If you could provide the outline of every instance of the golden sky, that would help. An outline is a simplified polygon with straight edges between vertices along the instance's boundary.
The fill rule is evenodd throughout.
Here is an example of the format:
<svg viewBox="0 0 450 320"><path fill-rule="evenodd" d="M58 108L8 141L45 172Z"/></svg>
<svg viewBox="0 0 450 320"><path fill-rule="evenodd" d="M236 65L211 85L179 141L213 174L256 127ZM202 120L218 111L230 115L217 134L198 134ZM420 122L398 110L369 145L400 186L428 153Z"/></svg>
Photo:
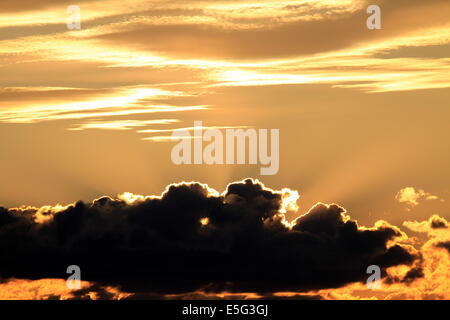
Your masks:
<svg viewBox="0 0 450 320"><path fill-rule="evenodd" d="M277 175L264 177L266 183L275 187L287 186L301 191L305 209L317 201L338 202L361 215L360 219L382 214L396 220L395 193L407 185L422 188L445 199L449 194L448 186L450 153L447 148L449 111L450 48L449 1L433 1L257 1L78 1L81 12L81 30L67 30L67 7L72 1L41 1L1 2L0 7L0 87L1 175L5 183L1 189L1 203L6 206L64 203L127 191L145 194L158 194L171 182L197 180L221 189L229 182L258 174L258 166L174 166L170 160L171 142L162 142L172 129L191 127L194 120L203 120L204 126L231 127L279 128L281 132L280 170ZM382 9L382 30L368 30L366 7L376 2Z"/></svg>
<svg viewBox="0 0 450 320"><path fill-rule="evenodd" d="M318 202L338 203L363 225L371 225L381 218L399 226L405 221L426 221L433 213L449 219L450 141L450 1L446 0L320 0L260 1L226 0L128 0L24 0L0 2L0 175L0 205L5 207L63 205L80 200L90 201L104 195L113 196L127 192L146 195L159 194L172 182L199 181L217 190L224 190L228 183L248 177L258 178L266 185L278 190L288 187L300 193L299 205L303 213ZM192 128L194 120L201 120L206 128L280 128L280 170L276 175L260 176L259 165L174 165L169 156L174 143L168 139L173 129ZM366 8L372 4L380 5L382 30L368 30ZM69 5L78 5L81 10L81 29L69 30L66 25Z"/></svg>

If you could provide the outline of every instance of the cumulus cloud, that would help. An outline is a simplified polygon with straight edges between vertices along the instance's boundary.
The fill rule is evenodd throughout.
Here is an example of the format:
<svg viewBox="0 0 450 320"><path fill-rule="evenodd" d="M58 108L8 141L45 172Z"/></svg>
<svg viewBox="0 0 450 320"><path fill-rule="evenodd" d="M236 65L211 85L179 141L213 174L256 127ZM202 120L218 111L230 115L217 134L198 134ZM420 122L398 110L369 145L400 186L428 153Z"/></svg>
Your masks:
<svg viewBox="0 0 450 320"><path fill-rule="evenodd" d="M419 201L424 200L437 200L440 198L439 197L431 194L421 189L417 189L417 190L413 187L406 187L402 189L396 194L396 200L401 203L404 203L411 207L414 207L419 205Z"/></svg>
<svg viewBox="0 0 450 320"><path fill-rule="evenodd" d="M28 207L8 209L0 207L0 275L4 278L37 279L48 278L67 278L65 272L68 265L76 264L81 267L83 280L103 286L117 287L126 292L166 295L203 291L211 293L244 293L248 292L270 294L281 291L303 291L337 287L367 279L366 267L375 263L383 269L400 265L411 265L420 257L413 249L396 241L407 237L398 228L381 221L371 228L361 227L347 215L345 209L335 204L328 205L319 203L289 223L283 213L296 207L292 204L299 197L292 197L293 191L288 189L280 191L271 190L258 181L249 179L229 184L226 190L221 194L200 183L183 183L170 185L161 196L142 196L125 193L118 199L103 197L89 203L79 202L66 206L36 208Z"/></svg>
<svg viewBox="0 0 450 320"><path fill-rule="evenodd" d="M450 223L444 218L437 215L432 215L428 220L424 221L406 221L402 224L409 229L416 232L427 233L431 235L447 234L447 230L450 226Z"/></svg>
<svg viewBox="0 0 450 320"><path fill-rule="evenodd" d="M339 288L314 290L307 293L311 297L317 296L323 299L347 299L354 300L381 299L385 300L412 299L419 300L440 299L450 299L450 238L449 225L446 219L437 215L433 215L428 219L424 221L407 221L403 223L405 227L415 232L426 234L427 238L423 239L420 243L415 243L420 246L417 251L419 258L414 261L411 265L398 265L387 268L385 277L381 281L379 288L369 290L365 284L358 282L350 283ZM297 293L284 292L276 294L279 296L292 296ZM412 242L413 238L408 238L405 242Z"/></svg>

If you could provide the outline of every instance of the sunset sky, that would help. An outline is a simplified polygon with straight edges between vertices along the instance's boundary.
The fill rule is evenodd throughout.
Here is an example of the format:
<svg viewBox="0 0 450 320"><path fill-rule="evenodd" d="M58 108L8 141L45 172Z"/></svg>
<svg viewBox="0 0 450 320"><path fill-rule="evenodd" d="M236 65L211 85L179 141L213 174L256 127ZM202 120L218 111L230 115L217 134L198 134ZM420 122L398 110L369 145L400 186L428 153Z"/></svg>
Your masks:
<svg viewBox="0 0 450 320"><path fill-rule="evenodd" d="M287 1L257 0L145 0L22 0L0 2L0 178L0 204L8 215L22 213L39 217L57 215L79 200L89 203L103 196L120 199L129 207L148 200L132 195L159 196L172 183L197 181L222 194L229 184L247 178L259 179L280 203L275 190L298 190L298 207L283 211L288 221L308 212L335 210L331 207L313 207L318 203L339 205L361 229L376 232L387 222L412 257L422 255L422 276L410 283L419 293L413 297L403 296L406 280L395 283L393 274L419 268L417 260L401 271L403 264L392 267L387 291L368 294L354 278L323 285L300 284L314 291L311 295L332 299L375 296L379 298L450 298L450 254L450 147L450 0L291 0ZM260 176L260 165L175 165L170 157L174 142L170 138L173 129L192 128L194 121L202 121L205 127L225 128L236 127L280 130L280 166L277 174ZM23 269L18 273L0 268L0 277L11 276L12 281L0 284L0 298L70 297L62 280L52 272L33 275ZM109 282L101 278L102 293L81 292L83 295L107 298L125 297L139 289L118 280ZM369 30L366 25L368 5L380 5L382 30ZM68 5L77 5L81 10L81 29L68 30ZM264 289L241 286L232 292L249 297ZM295 288L277 288L269 292L291 297ZM438 258L443 264L431 271L431 259ZM426 293L429 283L445 283L444 287L437 287ZM390 233L382 240L391 246L394 241ZM181 292L166 290L164 294L174 297ZM88 280L96 286L95 271ZM15 294L7 288L16 285ZM199 286L190 287L198 294ZM2 220L0 207L0 241Z"/></svg>

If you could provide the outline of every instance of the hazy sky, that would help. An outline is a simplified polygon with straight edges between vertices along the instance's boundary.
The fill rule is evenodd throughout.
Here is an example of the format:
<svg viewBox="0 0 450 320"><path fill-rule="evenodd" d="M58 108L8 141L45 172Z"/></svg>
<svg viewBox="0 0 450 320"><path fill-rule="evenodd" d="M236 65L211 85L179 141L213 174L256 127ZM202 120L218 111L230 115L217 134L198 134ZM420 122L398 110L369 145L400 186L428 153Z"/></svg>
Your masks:
<svg viewBox="0 0 450 320"><path fill-rule="evenodd" d="M407 218L424 219L435 213L448 217L450 162L449 138L450 64L450 1L444 0L348 1L344 0L242 1L138 1L111 0L91 1L1 1L0 6L0 173L3 182L0 188L0 204L7 207L24 205L65 204L128 191L139 194L160 194L169 183L193 180L203 182L220 191L229 183L248 177L258 178L272 188L288 187L300 191L299 205L304 211L318 201L341 204L358 220L369 223L381 218L397 223ZM202 120L204 126L246 126L255 128L280 129L280 171L274 176L259 176L259 165L174 165L170 159L171 141L159 141L162 136L170 136L170 129L193 126L193 120ZM426 200L411 208L395 199L396 192L405 187L422 189L439 198ZM366 26L368 4L381 5L382 30L369 30ZM77 4L81 10L81 30L67 30L67 5ZM138 132L151 129L156 132Z"/></svg>

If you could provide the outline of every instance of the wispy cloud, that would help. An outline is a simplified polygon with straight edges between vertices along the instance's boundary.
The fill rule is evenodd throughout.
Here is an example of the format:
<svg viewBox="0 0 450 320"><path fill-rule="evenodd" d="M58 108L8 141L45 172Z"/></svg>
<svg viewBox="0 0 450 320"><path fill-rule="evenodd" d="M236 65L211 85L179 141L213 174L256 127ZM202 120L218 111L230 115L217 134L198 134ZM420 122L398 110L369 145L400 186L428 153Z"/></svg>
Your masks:
<svg viewBox="0 0 450 320"><path fill-rule="evenodd" d="M79 131L89 129L117 130L129 130L137 127L141 127L150 125L161 124L169 124L179 122L179 120L175 119L159 119L155 120L128 120L106 121L92 121L79 124L74 127L68 128L68 130Z"/></svg>
<svg viewBox="0 0 450 320"><path fill-rule="evenodd" d="M139 133L164 133L187 132L194 132L191 134L184 136L160 135L148 137L141 139L147 141L160 142L175 141L187 139L187 140L192 139L202 139L202 136L194 135L196 134L195 130L210 130L233 129L239 129L250 128L247 126L207 126L197 127L194 126L190 127L179 128L169 129L145 129L136 131Z"/></svg>
<svg viewBox="0 0 450 320"><path fill-rule="evenodd" d="M62 120L105 117L122 116L153 113L178 112L207 109L207 106L179 106L156 104L152 101L163 98L184 96L182 92L176 91L169 91L152 88L117 88L108 93L90 97L90 99L67 103L37 102L29 102L28 104L21 101L14 105L7 107L0 111L0 122L19 123L31 123L54 120Z"/></svg>

